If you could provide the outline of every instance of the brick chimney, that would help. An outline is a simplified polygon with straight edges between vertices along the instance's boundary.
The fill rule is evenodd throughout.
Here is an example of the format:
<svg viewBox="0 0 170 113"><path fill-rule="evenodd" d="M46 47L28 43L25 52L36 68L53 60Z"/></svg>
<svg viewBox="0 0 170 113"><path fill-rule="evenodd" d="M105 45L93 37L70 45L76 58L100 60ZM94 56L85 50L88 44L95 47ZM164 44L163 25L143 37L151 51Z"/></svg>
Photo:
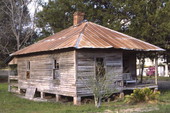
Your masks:
<svg viewBox="0 0 170 113"><path fill-rule="evenodd" d="M85 14L81 12L78 12L78 11L74 13L73 16L73 25L75 26L84 20L84 16Z"/></svg>

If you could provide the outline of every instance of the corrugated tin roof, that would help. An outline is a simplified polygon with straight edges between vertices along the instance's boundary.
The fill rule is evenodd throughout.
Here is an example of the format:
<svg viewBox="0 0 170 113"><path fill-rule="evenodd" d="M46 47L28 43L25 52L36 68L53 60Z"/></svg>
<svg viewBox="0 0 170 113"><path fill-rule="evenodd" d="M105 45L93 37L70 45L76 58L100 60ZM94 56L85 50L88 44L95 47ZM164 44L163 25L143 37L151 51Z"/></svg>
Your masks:
<svg viewBox="0 0 170 113"><path fill-rule="evenodd" d="M56 49L70 48L74 48L78 49L85 48L112 48L129 50L142 51L163 51L165 50L149 43L143 41L124 34L110 29L94 23L90 22L84 22L79 25L70 27L55 34L44 39L39 41L36 43L22 49L12 54L13 55L18 55L32 53L40 52L58 50Z"/></svg>

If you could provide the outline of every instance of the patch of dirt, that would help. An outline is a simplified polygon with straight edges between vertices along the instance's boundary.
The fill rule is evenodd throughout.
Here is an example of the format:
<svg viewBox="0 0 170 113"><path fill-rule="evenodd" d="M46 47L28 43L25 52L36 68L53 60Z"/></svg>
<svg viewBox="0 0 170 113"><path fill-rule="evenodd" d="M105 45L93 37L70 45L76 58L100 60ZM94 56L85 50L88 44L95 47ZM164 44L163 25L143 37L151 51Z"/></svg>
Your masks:
<svg viewBox="0 0 170 113"><path fill-rule="evenodd" d="M145 107L143 108L133 108L123 109L117 110L117 112L115 113L139 113L146 112L159 110L159 108L157 107Z"/></svg>
<svg viewBox="0 0 170 113"><path fill-rule="evenodd" d="M109 110L105 110L105 111L101 113L115 113L113 111Z"/></svg>
<svg viewBox="0 0 170 113"><path fill-rule="evenodd" d="M116 109L115 111L107 110L106 110L103 112L101 113L142 113L143 112L156 111L160 109L156 106L154 107L142 107L138 108L140 107L136 108L132 108L122 109Z"/></svg>

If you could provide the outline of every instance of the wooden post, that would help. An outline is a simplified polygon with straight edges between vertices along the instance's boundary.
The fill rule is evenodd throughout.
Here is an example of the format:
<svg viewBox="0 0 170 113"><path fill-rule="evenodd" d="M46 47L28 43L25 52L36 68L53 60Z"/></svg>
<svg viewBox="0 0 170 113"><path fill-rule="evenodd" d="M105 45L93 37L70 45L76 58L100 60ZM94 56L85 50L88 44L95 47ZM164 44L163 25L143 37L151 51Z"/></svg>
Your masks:
<svg viewBox="0 0 170 113"><path fill-rule="evenodd" d="M61 98L61 95L56 94L56 102L59 102Z"/></svg>
<svg viewBox="0 0 170 113"><path fill-rule="evenodd" d="M141 71L140 75L141 73L141 81L139 82L143 83L143 73L145 61L145 58L143 54L142 58Z"/></svg>
<svg viewBox="0 0 170 113"><path fill-rule="evenodd" d="M123 99L124 97L124 92L121 92L119 96L120 99Z"/></svg>
<svg viewBox="0 0 170 113"><path fill-rule="evenodd" d="M154 88L154 93L158 91L158 88Z"/></svg>
<svg viewBox="0 0 170 113"><path fill-rule="evenodd" d="M74 105L81 105L81 97L74 97L74 101L73 99L74 102Z"/></svg>
<svg viewBox="0 0 170 113"><path fill-rule="evenodd" d="M42 94L40 95L41 97L42 100L45 96L44 92L39 92Z"/></svg>
<svg viewBox="0 0 170 113"><path fill-rule="evenodd" d="M8 92L11 92L10 79L10 73L11 69L9 65L8 68Z"/></svg>
<svg viewBox="0 0 170 113"><path fill-rule="evenodd" d="M9 83L8 86L8 92L11 92L11 87Z"/></svg>
<svg viewBox="0 0 170 113"><path fill-rule="evenodd" d="M18 94L21 94L21 90L18 86Z"/></svg>
<svg viewBox="0 0 170 113"><path fill-rule="evenodd" d="M165 77L169 77L168 72L168 65L169 64L165 63Z"/></svg>
<svg viewBox="0 0 170 113"><path fill-rule="evenodd" d="M155 83L157 86L158 82L158 56L156 56L155 61ZM157 54L156 53L156 55L157 55Z"/></svg>

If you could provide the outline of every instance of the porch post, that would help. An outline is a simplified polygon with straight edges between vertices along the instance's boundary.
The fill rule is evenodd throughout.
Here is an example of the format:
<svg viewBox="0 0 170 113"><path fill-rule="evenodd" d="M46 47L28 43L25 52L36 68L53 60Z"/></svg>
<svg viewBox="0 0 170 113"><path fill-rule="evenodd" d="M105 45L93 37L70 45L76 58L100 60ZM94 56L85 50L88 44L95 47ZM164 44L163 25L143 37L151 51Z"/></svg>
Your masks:
<svg viewBox="0 0 170 113"><path fill-rule="evenodd" d="M165 63L165 77L169 77L168 72L168 65L169 64Z"/></svg>
<svg viewBox="0 0 170 113"><path fill-rule="evenodd" d="M10 73L11 69L9 65L8 66L8 92L11 92L10 79Z"/></svg>
<svg viewBox="0 0 170 113"><path fill-rule="evenodd" d="M155 64L155 83L157 86L158 82L158 57L156 53Z"/></svg>

